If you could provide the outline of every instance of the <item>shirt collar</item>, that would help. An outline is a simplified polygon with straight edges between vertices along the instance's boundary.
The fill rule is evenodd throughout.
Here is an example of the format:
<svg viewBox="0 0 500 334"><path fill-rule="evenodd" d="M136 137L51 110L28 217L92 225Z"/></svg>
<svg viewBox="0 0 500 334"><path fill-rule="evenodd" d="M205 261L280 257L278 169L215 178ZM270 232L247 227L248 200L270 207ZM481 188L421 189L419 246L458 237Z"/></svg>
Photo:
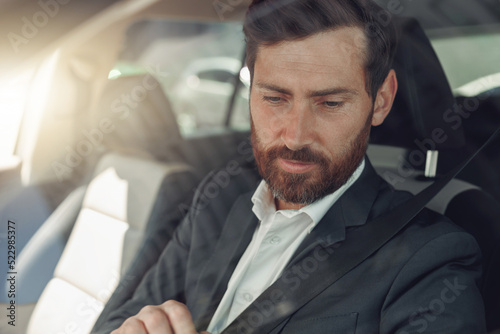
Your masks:
<svg viewBox="0 0 500 334"><path fill-rule="evenodd" d="M254 204L252 210L261 223L267 215L271 215L278 212L289 218L293 217L299 214L304 213L310 217L313 223L309 228L309 232L316 226L326 213L335 203L352 185L359 177L363 171L365 166L365 160L364 158L358 167L345 184L333 193L326 196L321 199L298 210L282 210L276 211L274 198L266 182L262 180L251 199Z"/></svg>

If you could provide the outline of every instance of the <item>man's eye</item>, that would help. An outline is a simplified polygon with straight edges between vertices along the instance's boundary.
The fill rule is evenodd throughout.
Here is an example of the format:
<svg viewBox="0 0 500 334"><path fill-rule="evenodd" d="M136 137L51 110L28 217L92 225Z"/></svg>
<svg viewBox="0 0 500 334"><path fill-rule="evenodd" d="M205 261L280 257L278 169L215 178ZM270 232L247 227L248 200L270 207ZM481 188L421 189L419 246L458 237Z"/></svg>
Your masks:
<svg viewBox="0 0 500 334"><path fill-rule="evenodd" d="M324 105L331 108L338 107L342 106L343 104L343 102L333 101L326 101L325 100Z"/></svg>
<svg viewBox="0 0 500 334"><path fill-rule="evenodd" d="M281 97L271 96L265 96L262 98L266 101L272 102L273 103L277 103L282 101Z"/></svg>

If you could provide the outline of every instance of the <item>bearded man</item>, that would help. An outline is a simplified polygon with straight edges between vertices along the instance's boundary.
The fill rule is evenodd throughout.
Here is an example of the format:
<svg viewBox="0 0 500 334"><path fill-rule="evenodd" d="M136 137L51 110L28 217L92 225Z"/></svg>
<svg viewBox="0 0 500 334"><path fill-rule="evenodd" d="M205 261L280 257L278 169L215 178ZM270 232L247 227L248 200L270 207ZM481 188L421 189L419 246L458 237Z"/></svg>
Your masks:
<svg viewBox="0 0 500 334"><path fill-rule="evenodd" d="M371 127L382 123L391 109L398 85L396 75L391 65L395 47L394 29L390 23L373 32L378 7L370 0L306 0L286 2L255 0L248 11L244 26L247 42L247 62L252 81L250 97L252 147L260 177L256 178L253 170L235 169L228 186L212 197L213 173L200 185L191 210L164 251L158 262L146 275L131 300L115 311L106 324L113 334L136 333L164 333L193 334L203 330L212 333L459 333L485 333L482 301L477 286L480 274L479 249L474 239L440 215L424 210L405 229L363 262L299 307L289 301L302 298L301 282L315 274L326 258L333 257L355 230L410 198L407 193L397 192L378 176L365 155ZM357 240L353 253L364 247L364 240ZM289 283L290 291L283 291L278 284Z"/></svg>

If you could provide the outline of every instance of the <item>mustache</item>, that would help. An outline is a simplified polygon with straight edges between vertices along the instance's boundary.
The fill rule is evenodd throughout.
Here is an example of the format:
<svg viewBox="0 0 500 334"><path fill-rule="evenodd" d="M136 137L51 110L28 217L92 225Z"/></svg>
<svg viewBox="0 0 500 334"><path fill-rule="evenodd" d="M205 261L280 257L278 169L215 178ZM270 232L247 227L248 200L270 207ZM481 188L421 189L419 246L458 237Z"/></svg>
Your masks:
<svg viewBox="0 0 500 334"><path fill-rule="evenodd" d="M323 154L314 151L308 147L304 147L299 150L291 150L285 146L275 147L269 149L267 153L268 157L270 161L280 158L287 160L293 160L302 162L307 163L314 163L326 165L328 164L328 160Z"/></svg>

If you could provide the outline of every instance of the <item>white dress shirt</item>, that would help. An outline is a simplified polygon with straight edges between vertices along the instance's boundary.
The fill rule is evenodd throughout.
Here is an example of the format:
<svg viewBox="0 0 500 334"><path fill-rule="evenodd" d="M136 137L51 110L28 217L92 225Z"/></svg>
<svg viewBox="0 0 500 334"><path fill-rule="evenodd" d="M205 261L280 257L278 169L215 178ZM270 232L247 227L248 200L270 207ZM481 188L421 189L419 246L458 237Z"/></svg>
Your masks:
<svg viewBox="0 0 500 334"><path fill-rule="evenodd" d="M208 327L208 331L213 334L217 334L221 332L246 308L266 289L278 278L304 238L309 234L330 208L359 177L365 167L365 161L363 160L346 184L333 193L317 201L298 210L276 210L274 198L265 181L261 181L252 198L254 205L252 210L260 222L254 233L252 240L238 263L229 281L227 289Z"/></svg>

